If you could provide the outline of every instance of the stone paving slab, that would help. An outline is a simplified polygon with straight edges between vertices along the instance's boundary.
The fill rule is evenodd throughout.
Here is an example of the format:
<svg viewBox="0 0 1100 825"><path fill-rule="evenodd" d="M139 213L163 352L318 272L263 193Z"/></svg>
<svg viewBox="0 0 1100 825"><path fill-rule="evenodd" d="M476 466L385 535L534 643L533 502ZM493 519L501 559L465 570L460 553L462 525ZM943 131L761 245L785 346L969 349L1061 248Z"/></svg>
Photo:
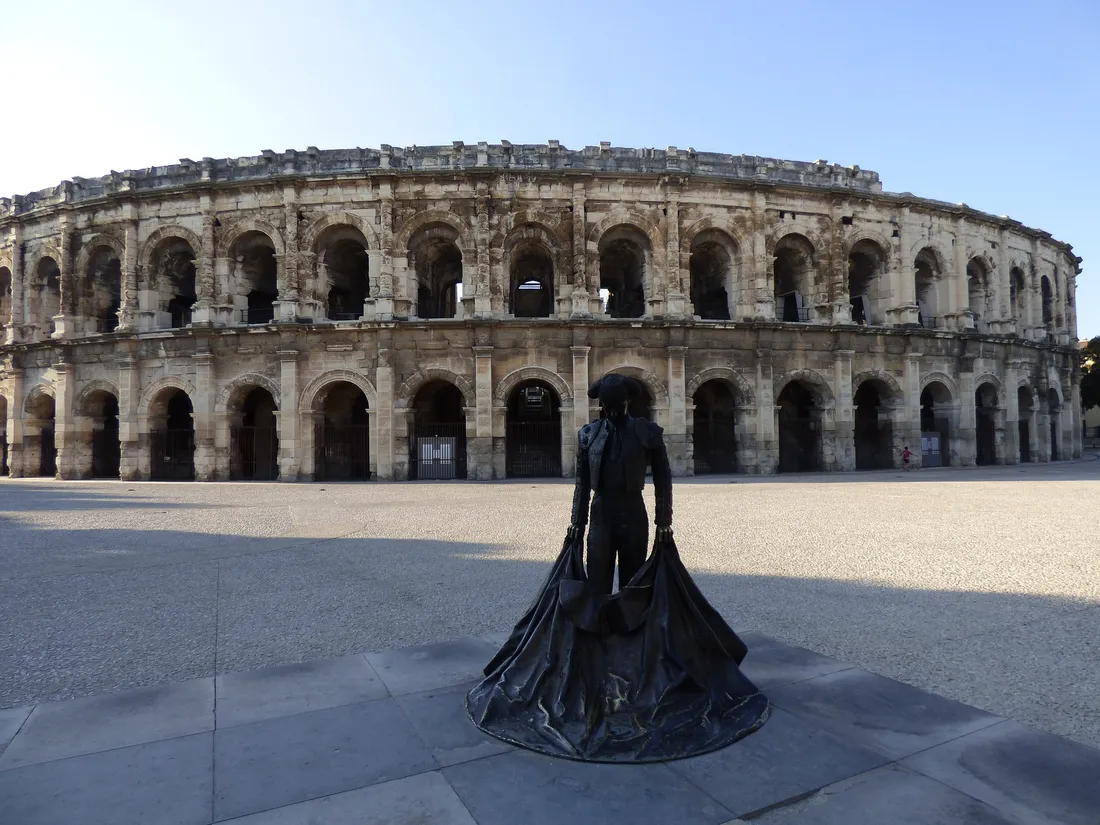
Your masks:
<svg viewBox="0 0 1100 825"><path fill-rule="evenodd" d="M721 751L691 759L635 766L579 763L512 748L479 732L465 716L462 696L500 642L500 634L257 671L0 712L0 733L15 732L0 764L0 821L29 825L57 825L80 811L81 825L209 825L218 821L259 825L415 825L471 825L630 822L634 825L725 825L733 822L934 825L1095 824L1100 804L1100 751L1029 728L759 634L745 633L751 649L744 669L772 686L773 716L760 731Z"/></svg>

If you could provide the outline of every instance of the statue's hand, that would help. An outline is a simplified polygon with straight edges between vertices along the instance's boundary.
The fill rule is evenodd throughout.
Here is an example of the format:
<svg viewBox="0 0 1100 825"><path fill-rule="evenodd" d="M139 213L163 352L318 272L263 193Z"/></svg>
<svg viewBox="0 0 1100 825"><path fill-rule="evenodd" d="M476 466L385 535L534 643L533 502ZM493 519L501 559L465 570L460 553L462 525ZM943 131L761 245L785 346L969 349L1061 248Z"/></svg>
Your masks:
<svg viewBox="0 0 1100 825"><path fill-rule="evenodd" d="M658 526L656 529L656 539L659 541L665 541L671 539L673 536L673 530L671 526Z"/></svg>
<svg viewBox="0 0 1100 825"><path fill-rule="evenodd" d="M584 525L571 524L567 531L567 540L573 541L583 535L584 529Z"/></svg>

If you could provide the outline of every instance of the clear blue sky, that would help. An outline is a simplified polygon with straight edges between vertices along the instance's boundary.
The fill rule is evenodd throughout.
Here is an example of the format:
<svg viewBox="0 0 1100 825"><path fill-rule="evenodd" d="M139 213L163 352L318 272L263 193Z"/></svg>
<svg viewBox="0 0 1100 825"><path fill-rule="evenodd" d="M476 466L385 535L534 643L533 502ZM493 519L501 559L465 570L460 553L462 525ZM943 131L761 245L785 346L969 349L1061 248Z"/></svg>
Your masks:
<svg viewBox="0 0 1100 825"><path fill-rule="evenodd" d="M886 191L907 191L1010 216L1069 241L1086 261L1078 283L1079 333L1100 336L1100 170L1100 1L956 0L952 2L610 2L405 2L192 0L186 3L0 0L0 40L5 66L0 131L0 193L14 194L53 186L64 179L192 159L257 154L261 149L368 147L487 140L538 144L554 138L573 149L610 139L615 145L681 148L855 164L880 172Z"/></svg>

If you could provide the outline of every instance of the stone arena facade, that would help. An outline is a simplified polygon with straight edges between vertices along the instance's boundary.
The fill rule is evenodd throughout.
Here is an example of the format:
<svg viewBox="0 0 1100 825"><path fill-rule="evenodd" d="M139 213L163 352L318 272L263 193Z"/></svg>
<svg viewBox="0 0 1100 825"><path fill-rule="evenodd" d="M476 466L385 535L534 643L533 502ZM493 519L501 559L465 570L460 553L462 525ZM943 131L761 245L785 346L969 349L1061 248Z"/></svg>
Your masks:
<svg viewBox="0 0 1100 825"><path fill-rule="evenodd" d="M274 153L231 160L206 159L70 182L0 203L0 421L5 470L13 476L319 480L571 476L577 429L598 414L585 390L609 370L634 375L645 387L634 409L662 425L677 475L899 467L905 445L918 465L1051 461L1081 455L1081 428L1074 289L1081 259L1049 234L966 206L883 192L877 173L854 167L698 152L595 146L572 152L552 141L545 145L488 144Z"/></svg>

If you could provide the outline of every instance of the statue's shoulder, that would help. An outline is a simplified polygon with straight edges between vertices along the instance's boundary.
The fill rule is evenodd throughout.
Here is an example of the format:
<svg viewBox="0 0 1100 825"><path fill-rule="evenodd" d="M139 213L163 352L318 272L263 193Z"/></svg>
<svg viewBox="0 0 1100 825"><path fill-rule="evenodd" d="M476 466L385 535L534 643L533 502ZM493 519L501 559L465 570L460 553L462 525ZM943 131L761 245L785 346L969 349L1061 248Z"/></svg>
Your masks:
<svg viewBox="0 0 1100 825"><path fill-rule="evenodd" d="M586 449L592 442L600 428L601 422L597 421L585 425L578 431L578 440L582 449Z"/></svg>
<svg viewBox="0 0 1100 825"><path fill-rule="evenodd" d="M635 418L635 422L636 431L640 439L647 448L653 448L658 446L662 442L663 436L663 428L648 419L640 418Z"/></svg>

